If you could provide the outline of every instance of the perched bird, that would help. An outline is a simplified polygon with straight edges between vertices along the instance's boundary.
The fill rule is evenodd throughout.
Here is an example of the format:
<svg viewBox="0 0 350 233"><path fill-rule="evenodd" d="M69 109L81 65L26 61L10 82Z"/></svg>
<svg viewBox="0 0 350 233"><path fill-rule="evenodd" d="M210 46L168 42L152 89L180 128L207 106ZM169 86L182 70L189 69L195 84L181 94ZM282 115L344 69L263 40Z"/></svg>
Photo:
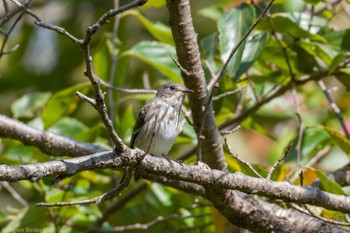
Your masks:
<svg viewBox="0 0 350 233"><path fill-rule="evenodd" d="M154 98L145 104L139 113L133 131L130 147L133 148L137 147L137 148L141 149L147 153L156 156L166 156L173 145L177 136L178 136L180 129L180 112L183 101L187 93L192 93L193 91L175 82L170 82L161 86ZM140 174L136 170L134 177L135 181L139 178ZM126 173L130 172L127 168Z"/></svg>
<svg viewBox="0 0 350 233"><path fill-rule="evenodd" d="M175 82L170 82L161 86L156 95L155 98L145 104L139 113L135 124L131 140L131 148L136 147L146 152L155 156L166 156L173 145L175 140L179 133L180 127L180 112L182 104L186 94L193 92L180 84Z"/></svg>

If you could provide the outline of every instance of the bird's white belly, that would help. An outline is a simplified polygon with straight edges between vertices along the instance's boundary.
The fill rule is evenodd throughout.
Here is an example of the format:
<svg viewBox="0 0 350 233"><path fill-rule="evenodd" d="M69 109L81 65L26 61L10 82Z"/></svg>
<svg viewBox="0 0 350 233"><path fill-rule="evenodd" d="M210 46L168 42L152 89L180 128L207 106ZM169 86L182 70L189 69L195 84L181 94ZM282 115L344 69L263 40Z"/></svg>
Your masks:
<svg viewBox="0 0 350 233"><path fill-rule="evenodd" d="M158 156L167 155L173 145L175 140L178 135L179 131L179 126L178 121L170 121L166 122L161 122L157 127L157 132L154 137L150 150L150 154L152 154Z"/></svg>

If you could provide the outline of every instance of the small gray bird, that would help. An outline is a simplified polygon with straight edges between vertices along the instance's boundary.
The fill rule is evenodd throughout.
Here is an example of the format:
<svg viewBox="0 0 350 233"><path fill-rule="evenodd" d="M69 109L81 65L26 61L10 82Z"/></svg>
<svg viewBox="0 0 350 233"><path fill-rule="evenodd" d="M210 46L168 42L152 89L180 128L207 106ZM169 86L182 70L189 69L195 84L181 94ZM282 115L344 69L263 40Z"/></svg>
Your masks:
<svg viewBox="0 0 350 233"><path fill-rule="evenodd" d="M161 86L156 95L155 98L145 104L138 115L134 128L131 140L131 148L136 147L146 152L155 156L163 156L167 155L179 133L180 127L180 112L182 104L186 94L193 92L193 91L175 82L170 82Z"/></svg>
<svg viewBox="0 0 350 233"><path fill-rule="evenodd" d="M147 153L156 156L166 156L175 142L175 140L179 133L180 129L180 112L183 101L187 93L192 93L193 91L175 82L170 82L161 86L154 98L145 104L139 113L133 131L130 147L133 148L137 147L137 148L141 149ZM134 177L135 180L139 179L140 173L136 171ZM130 175L128 168L125 173ZM121 182L125 179L123 178Z"/></svg>

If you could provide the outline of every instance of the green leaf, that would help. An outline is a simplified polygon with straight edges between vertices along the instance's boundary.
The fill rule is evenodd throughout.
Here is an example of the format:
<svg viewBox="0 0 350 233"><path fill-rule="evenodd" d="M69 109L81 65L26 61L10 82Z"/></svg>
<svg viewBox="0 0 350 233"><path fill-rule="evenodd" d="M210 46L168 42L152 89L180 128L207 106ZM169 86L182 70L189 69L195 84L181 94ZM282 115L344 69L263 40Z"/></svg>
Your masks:
<svg viewBox="0 0 350 233"><path fill-rule="evenodd" d="M59 119L55 124L50 127L50 131L60 135L72 138L75 138L75 136L81 133L87 129L87 128L84 124L77 120L73 118L66 117L62 117L64 118Z"/></svg>
<svg viewBox="0 0 350 233"><path fill-rule="evenodd" d="M143 8L150 8L152 7L157 8L162 7L166 5L166 1L152 0L147 0L147 3L140 7Z"/></svg>
<svg viewBox="0 0 350 233"><path fill-rule="evenodd" d="M255 120L251 117L249 117L241 123L242 126L246 128L251 129L257 132L262 135L269 137L271 139L275 140L275 138L260 125L258 121Z"/></svg>
<svg viewBox="0 0 350 233"><path fill-rule="evenodd" d="M272 15L271 19L273 23L274 26L274 30L279 33L290 35L294 38L309 38L309 39L322 42L326 42L326 40L321 36L317 34L313 34L306 30L302 29L299 25L294 22L288 17L284 15L276 13ZM262 30L270 32L272 29L270 24L268 20L266 19L262 21L261 21L259 25L257 27L258 30Z"/></svg>
<svg viewBox="0 0 350 233"><path fill-rule="evenodd" d="M77 107L80 100L79 100L75 94L77 90L83 94L87 94L90 88L91 84L87 82L86 83L82 83L68 88L60 91L51 96L41 114L44 124L44 128L46 129L48 128L64 116L69 114L73 112Z"/></svg>
<svg viewBox="0 0 350 233"><path fill-rule="evenodd" d="M267 39L267 33L263 32L255 35L250 39L247 41L244 50L242 57L241 63L236 73L235 72L234 80L238 80L239 77L248 70L260 54L262 51L266 43Z"/></svg>
<svg viewBox="0 0 350 233"><path fill-rule="evenodd" d="M346 87L347 91L350 91L350 68L344 68L340 70L344 73L336 76L337 79Z"/></svg>
<svg viewBox="0 0 350 233"><path fill-rule="evenodd" d="M169 27L165 25L160 22L153 23L150 21L145 17L138 11L134 10L126 11L126 15L132 15L136 17L148 31L152 36L160 42L174 46L174 42L171 31L170 27Z"/></svg>
<svg viewBox="0 0 350 233"><path fill-rule="evenodd" d="M328 75L332 74L335 70L337 70L340 64L344 61L345 55L342 53L341 53L337 55L332 59L330 66L329 65Z"/></svg>
<svg viewBox="0 0 350 233"><path fill-rule="evenodd" d="M345 136L341 134L337 131L331 128L327 127L323 127L336 143L347 155L349 158L350 156L350 140L345 137Z"/></svg>
<svg viewBox="0 0 350 233"><path fill-rule="evenodd" d="M121 115L121 116L116 119L117 131L118 135L126 142L130 141L134 125L136 120L134 115L133 113L133 109L131 105L128 105L124 110Z"/></svg>
<svg viewBox="0 0 350 233"><path fill-rule="evenodd" d="M198 14L202 16L212 20L216 22L220 20L223 16L224 14L224 10L222 6L220 5L215 5L213 6L209 6L211 7L204 8L198 11Z"/></svg>
<svg viewBox="0 0 350 233"><path fill-rule="evenodd" d="M164 206L171 206L172 204L171 198L171 194L161 185L156 183L152 183L151 188L152 191L157 198L158 201Z"/></svg>
<svg viewBox="0 0 350 233"><path fill-rule="evenodd" d="M304 2L311 4L314 6L316 6L318 3L323 2L327 2L324 0L304 0Z"/></svg>
<svg viewBox="0 0 350 233"><path fill-rule="evenodd" d="M2 229L2 232L12 232L16 229L16 232L35 232L35 229L38 233L47 222L47 209L43 208L38 208L32 205L31 206L24 208L7 226Z"/></svg>
<svg viewBox="0 0 350 233"><path fill-rule="evenodd" d="M317 177L318 177L321 183L323 190L324 190L331 193L342 195L346 195L339 184L329 179L322 171L316 170Z"/></svg>
<svg viewBox="0 0 350 233"><path fill-rule="evenodd" d="M102 127L101 123L99 123L93 126L94 127L89 127L83 131L79 133L75 136L75 139L80 141L93 143L94 142L95 142L97 138L100 134L101 129Z"/></svg>
<svg viewBox="0 0 350 233"><path fill-rule="evenodd" d="M342 51L340 50L349 51L350 49L350 29L342 31L335 31L328 27L324 27L319 33L321 35L327 40L327 44L333 46L335 50Z"/></svg>
<svg viewBox="0 0 350 233"><path fill-rule="evenodd" d="M37 112L43 108L50 96L50 93L44 92L36 92L38 93L33 93L27 94L23 96L19 99L14 102L11 106L11 110L14 116L14 118L19 118L23 117L26 118L30 118L34 117Z"/></svg>
<svg viewBox="0 0 350 233"><path fill-rule="evenodd" d="M297 68L302 72L308 73L312 72L314 68L317 63L315 57L309 53L307 49L305 49L297 43L293 46L293 50L296 51L297 55Z"/></svg>
<svg viewBox="0 0 350 233"><path fill-rule="evenodd" d="M176 52L174 47L163 43L157 42L144 41L137 44L127 52L123 53L123 55L127 55L135 57L154 67L155 68L172 81L181 82L181 78L179 69L171 58L171 55L175 56Z"/></svg>
<svg viewBox="0 0 350 233"><path fill-rule="evenodd" d="M222 61L225 62L227 59L232 49L236 46L253 23L255 16L255 12L254 7L248 4L243 3L228 12L220 19L218 23L219 37L219 43ZM230 76L234 76L239 67L241 58L243 54L245 43L243 43L232 58L229 64L227 71Z"/></svg>

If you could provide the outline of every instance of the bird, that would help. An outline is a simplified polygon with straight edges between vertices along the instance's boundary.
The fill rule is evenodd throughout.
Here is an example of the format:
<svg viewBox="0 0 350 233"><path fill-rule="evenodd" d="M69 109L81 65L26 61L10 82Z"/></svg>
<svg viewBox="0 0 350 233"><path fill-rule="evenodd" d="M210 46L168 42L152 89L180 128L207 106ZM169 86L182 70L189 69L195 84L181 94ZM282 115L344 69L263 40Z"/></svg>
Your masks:
<svg viewBox="0 0 350 233"><path fill-rule="evenodd" d="M136 147L151 155L161 157L167 156L168 153L172 147L180 131L180 111L186 94L193 93L193 91L176 82L169 82L161 86L157 92L154 98L145 104L140 111L136 120L130 142L130 148L134 148ZM134 180L138 180L141 173L136 170L134 174ZM131 172L127 168L125 173ZM130 170L134 172L134 169ZM122 182L125 178L122 178Z"/></svg>

